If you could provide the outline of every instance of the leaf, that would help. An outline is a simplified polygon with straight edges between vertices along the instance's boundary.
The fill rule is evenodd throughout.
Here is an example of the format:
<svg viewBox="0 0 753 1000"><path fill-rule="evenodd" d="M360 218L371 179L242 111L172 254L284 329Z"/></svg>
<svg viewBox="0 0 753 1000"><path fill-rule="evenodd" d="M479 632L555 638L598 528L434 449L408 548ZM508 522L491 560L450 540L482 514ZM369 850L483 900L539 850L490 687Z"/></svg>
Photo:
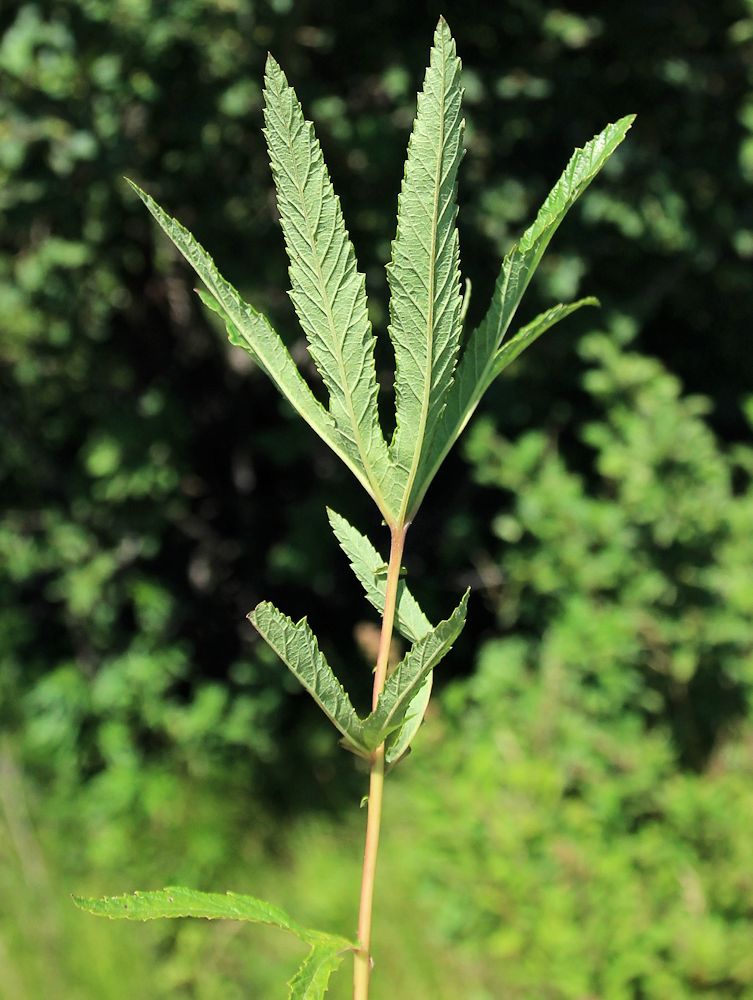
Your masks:
<svg viewBox="0 0 753 1000"><path fill-rule="evenodd" d="M113 919L147 920L164 918L195 917L210 919L236 919L275 926L291 932L303 940L308 940L307 931L280 908L255 897L233 893L208 893L181 887L168 887L161 890L138 892L116 896L97 898L72 897L77 906L95 915L108 917Z"/></svg>
<svg viewBox="0 0 753 1000"><path fill-rule="evenodd" d="M330 947L325 944L314 945L304 961L288 984L289 989L288 1000L320 1000L327 993L330 977L339 967L343 960L342 948L338 949Z"/></svg>
<svg viewBox="0 0 753 1000"><path fill-rule="evenodd" d="M367 598L379 613L383 613L386 591L386 574L380 571L386 566L384 560L369 540L348 523L346 519L327 507L327 513L332 529L356 576L363 587ZM402 578L398 584L395 626L399 632L412 642L419 640L432 629L432 625Z"/></svg>
<svg viewBox="0 0 753 1000"><path fill-rule="evenodd" d="M195 289L196 293L204 305L211 311L220 317L224 324L227 332L229 342L233 345L241 348L251 355L255 362L259 364L258 358L249 342L241 335L237 328L227 316L216 298L204 289Z"/></svg>
<svg viewBox="0 0 753 1000"><path fill-rule="evenodd" d="M251 896L231 892L223 893L202 892L182 887L169 887L161 890L138 892L116 896L97 898L73 897L74 904L92 914L113 919L146 920L169 918L192 917L210 919L231 919L274 926L292 933L301 940L314 946L342 950L355 947L354 943L340 936L305 928L279 907Z"/></svg>
<svg viewBox="0 0 753 1000"><path fill-rule="evenodd" d="M302 941L312 946L305 960L289 983L289 1000L320 1000L326 993L330 977L343 961L344 953L357 947L356 943L340 936L304 927L279 907L251 896L232 893L207 893L181 887L169 887L161 890L132 893L118 896L98 898L73 897L74 904L92 914L113 919L145 920L189 917L209 919L230 919L268 925L290 932Z"/></svg>
<svg viewBox="0 0 753 1000"><path fill-rule="evenodd" d="M247 343L253 356L281 393L312 428L338 455L370 494L374 495L368 479L360 465L352 458L347 441L343 439L332 417L316 399L301 375L285 345L265 317L242 299L237 290L220 275L212 259L190 233L176 220L167 215L149 195L129 180L129 184L141 199L159 224L207 287L227 323L231 342L236 342L234 330ZM381 510L385 517L390 517L390 510Z"/></svg>
<svg viewBox="0 0 753 1000"><path fill-rule="evenodd" d="M357 578L361 582L368 600L382 614L384 606L386 589L386 576L382 571L385 564L379 553L367 538L350 525L345 518L328 508L327 512L333 531ZM399 730L388 739L386 750L386 763L392 764L405 754L419 729L427 709L433 685L433 674L429 673L426 679L412 699ZM402 578L398 585L395 619L395 626L401 634L412 642L418 641L432 630L432 626Z"/></svg>
<svg viewBox="0 0 753 1000"><path fill-rule="evenodd" d="M378 746L402 724L412 700L428 676L450 649L465 625L469 590L467 590L453 614L413 646L389 677L375 709L363 723L362 739L372 749Z"/></svg>
<svg viewBox="0 0 753 1000"><path fill-rule="evenodd" d="M386 738L385 761L387 765L393 765L405 756L423 722L429 704L433 683L433 671L431 671L424 682L410 702L400 727Z"/></svg>
<svg viewBox="0 0 753 1000"><path fill-rule="evenodd" d="M570 208L585 190L623 140L636 116L629 115L608 126L581 149L576 149L567 166L545 201L532 224L504 258L487 314L471 335L459 361L452 386L447 394L445 407L432 440L423 457L408 512L408 520L413 518L428 487L449 450L458 438L494 377L493 372L497 352L531 278L549 242Z"/></svg>
<svg viewBox="0 0 753 1000"><path fill-rule="evenodd" d="M565 318L584 306L593 306L598 307L600 303L596 297L586 297L569 304L559 304L545 311L537 316L528 324L520 329L513 338L503 344L496 354L490 380L494 379L547 330Z"/></svg>
<svg viewBox="0 0 753 1000"><path fill-rule="evenodd" d="M335 194L313 126L304 119L300 103L277 62L269 55L265 75L265 130L282 226L290 263L291 297L313 357L330 395L330 409L352 461L363 470L376 497L381 497L382 485L391 473L388 451L379 422L373 335L368 315L364 276L357 270L354 250L345 227L339 199Z"/></svg>
<svg viewBox="0 0 753 1000"><path fill-rule="evenodd" d="M387 271L391 296L389 333L395 349L396 430L390 451L402 480L400 522L411 507L415 481L425 444L430 439L452 379L460 343L462 299L460 289L458 233L455 225L457 173L462 154L462 138L460 64L447 23L440 18L410 140L399 202L397 230Z"/></svg>
<svg viewBox="0 0 753 1000"><path fill-rule="evenodd" d="M311 695L330 720L343 735L349 748L358 754L369 753L360 738L362 725L347 694L319 649L317 641L305 618L295 623L269 602L262 602L247 616L260 634L283 661L302 685Z"/></svg>

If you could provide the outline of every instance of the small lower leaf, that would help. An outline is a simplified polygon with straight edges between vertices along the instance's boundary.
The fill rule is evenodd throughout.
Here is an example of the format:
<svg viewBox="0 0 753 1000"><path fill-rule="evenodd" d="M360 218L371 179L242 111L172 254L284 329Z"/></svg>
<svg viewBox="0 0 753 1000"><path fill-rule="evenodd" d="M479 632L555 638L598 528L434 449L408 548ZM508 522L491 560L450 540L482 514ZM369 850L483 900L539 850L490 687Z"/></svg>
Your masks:
<svg viewBox="0 0 753 1000"><path fill-rule="evenodd" d="M291 917L280 907L254 897L231 892L223 893L203 892L182 887L168 887L161 890L137 892L123 895L99 898L73 897L74 903L80 908L94 915L117 919L124 919L144 921L153 919L191 917L209 919L231 919L274 926L291 933L306 943L339 951L355 947L353 943L342 937L306 928Z"/></svg>
<svg viewBox="0 0 753 1000"><path fill-rule="evenodd" d="M325 944L316 944L311 950L304 961L288 984L289 989L288 1000L319 1000L326 995L331 975L341 966L343 958L343 949L335 949Z"/></svg>
<svg viewBox="0 0 753 1000"><path fill-rule="evenodd" d="M363 586L367 599L379 612L383 614L386 592L386 572L380 572L387 567L379 553L366 536L357 531L346 519L331 509L327 508L328 517L333 531L357 578ZM432 625L409 590L405 581L401 578L398 587L395 615L395 627L410 641L415 642L431 631Z"/></svg>
<svg viewBox="0 0 753 1000"><path fill-rule="evenodd" d="M231 345L239 347L246 351L259 366L263 368L257 354L249 342L245 339L214 296L204 289L196 288L196 293L203 304L220 318L225 326L229 341Z"/></svg>
<svg viewBox="0 0 753 1000"><path fill-rule="evenodd" d="M368 600L381 614L384 608L386 589L386 565L379 553L366 536L360 533L340 515L328 507L327 512L332 529L356 576L362 585ZM431 672L411 701L399 730L389 737L386 747L386 764L393 764L406 754L422 723L430 698L433 682ZM409 641L416 642L432 631L431 623L408 588L405 579L400 579L398 586L395 615L395 626Z"/></svg>
<svg viewBox="0 0 753 1000"><path fill-rule="evenodd" d="M393 765L403 758L409 750L413 740L421 726L428 707L433 685L433 672L430 672L423 684L411 701L400 728L387 738L385 750L385 761L388 766Z"/></svg>
<svg viewBox="0 0 753 1000"><path fill-rule="evenodd" d="M319 648L317 640L305 618L295 623L269 602L262 602L247 616L255 628L288 667L301 684L311 695L333 724L346 739L349 749L364 756L368 753L360 740L361 723L346 692Z"/></svg>
<svg viewBox="0 0 753 1000"><path fill-rule="evenodd" d="M363 721L362 740L370 749L379 746L389 735L402 726L413 700L429 675L450 649L460 633L465 623L469 593L468 589L450 618L441 622L429 633L413 646L389 677L379 698L375 710Z"/></svg>

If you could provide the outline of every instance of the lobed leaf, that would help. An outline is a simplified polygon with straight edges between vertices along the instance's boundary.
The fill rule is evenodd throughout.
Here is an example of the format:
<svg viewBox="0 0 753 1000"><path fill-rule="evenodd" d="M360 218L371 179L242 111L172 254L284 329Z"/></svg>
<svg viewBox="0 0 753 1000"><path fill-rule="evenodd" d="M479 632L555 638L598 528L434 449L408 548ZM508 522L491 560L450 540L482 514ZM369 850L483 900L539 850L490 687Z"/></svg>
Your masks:
<svg viewBox="0 0 753 1000"><path fill-rule="evenodd" d="M462 137L460 63L450 31L444 19L439 20L409 143L405 172L398 204L397 230L387 271L390 293L390 315L389 332L395 352L396 429L390 452L397 467L402 495L400 521L411 508L416 478L426 444L430 440L452 380L460 344L462 300L460 285L458 236L455 223L457 212L457 173L462 154Z"/></svg>
<svg viewBox="0 0 753 1000"><path fill-rule="evenodd" d="M372 543L343 517L328 507L327 512L332 529L356 576L363 587L367 598L380 614L383 612L386 593L386 563ZM433 627L408 588L405 579L400 579L398 586L395 619L395 626L400 633L412 642L422 639Z"/></svg>
<svg viewBox="0 0 753 1000"><path fill-rule="evenodd" d="M433 684L433 671L431 671L418 691L411 699L402 721L397 729L387 736L385 747L385 761L388 766L396 763L407 754L415 737L423 722L430 700Z"/></svg>
<svg viewBox="0 0 753 1000"><path fill-rule="evenodd" d="M373 497L372 487L360 464L354 460L347 441L342 436L333 418L316 399L301 375L286 347L267 319L242 299L236 289L220 275L212 259L187 229L169 215L145 192L130 180L129 184L141 199L164 231L204 283L218 309L205 297L203 302L221 314L226 321L231 342L236 343L238 335L246 343L251 354L287 400L312 428L338 455Z"/></svg>
<svg viewBox="0 0 753 1000"><path fill-rule="evenodd" d="M306 121L295 93L277 62L269 55L265 75L265 133L276 190L280 218L290 263L291 297L314 359L329 393L331 413L352 461L363 471L382 510L386 509L382 491L391 471L388 451L379 422L373 335L368 315L364 276L357 271L354 249L346 231L339 200L336 196L312 124Z"/></svg>
<svg viewBox="0 0 753 1000"><path fill-rule="evenodd" d="M288 1000L320 1000L327 993L330 977L340 966L344 957L342 948L334 948L325 944L318 944L313 946L304 961L288 984L289 989Z"/></svg>
<svg viewBox="0 0 753 1000"><path fill-rule="evenodd" d="M193 917L208 919L231 919L274 926L292 933L301 940L317 947L326 947L340 951L355 947L354 943L342 937L306 928L291 917L280 907L254 897L231 892L223 893L202 892L182 887L168 887L161 890L137 892L116 896L97 898L73 897L74 904L92 914L112 919L147 920L169 918Z"/></svg>
<svg viewBox="0 0 753 1000"><path fill-rule="evenodd" d="M413 646L389 677L375 709L363 723L362 739L372 749L378 746L402 724L413 699L431 672L448 652L462 630L466 618L469 590L467 590L453 614Z"/></svg>
<svg viewBox="0 0 753 1000"><path fill-rule="evenodd" d="M239 347L247 352L257 364L261 367L259 360L250 344L240 333L237 328L227 316L216 298L204 289L194 289L202 303L211 311L220 317L225 326L229 342L234 346Z"/></svg>
<svg viewBox="0 0 753 1000"><path fill-rule="evenodd" d="M408 514L409 519L413 518L429 485L449 450L461 433L492 380L497 353L514 314L548 244L570 208L585 190L624 139L636 116L629 115L608 126L581 149L576 150L530 226L504 258L487 315L471 335L461 357L435 433L422 459Z"/></svg>
<svg viewBox="0 0 753 1000"><path fill-rule="evenodd" d="M559 304L541 313L519 331L497 351L490 376L490 383L522 353L545 332L563 319L585 306L600 306L599 300L594 297L589 296L568 304Z"/></svg>
<svg viewBox="0 0 753 1000"><path fill-rule="evenodd" d="M345 518L328 508L327 513L334 533L369 601L382 614L384 606L386 593L386 565L379 553L369 540L348 523ZM429 703L433 684L433 676L431 672L412 699L399 730L391 735L386 745L386 762L391 765L406 753L421 725ZM409 590L405 581L401 579L398 585L395 618L395 626L400 633L412 642L418 641L432 630L432 625Z"/></svg>
<svg viewBox="0 0 753 1000"><path fill-rule="evenodd" d="M247 616L260 634L283 661L344 737L346 745L357 754L369 754L361 739L362 725L347 694L320 650L316 638L304 618L295 623L269 602L262 602Z"/></svg>
<svg viewBox="0 0 753 1000"><path fill-rule="evenodd" d="M379 612L383 612L386 593L386 564L376 549L367 538L350 525L345 518L328 508L327 513L335 536L350 562L351 567L364 588L367 598ZM407 752L422 723L430 699L434 675L430 672L416 694L412 698L399 729L388 737L385 757L387 764L393 764ZM405 581L400 579L398 586L395 616L395 626L410 642L417 642L432 630L432 625L409 590Z"/></svg>

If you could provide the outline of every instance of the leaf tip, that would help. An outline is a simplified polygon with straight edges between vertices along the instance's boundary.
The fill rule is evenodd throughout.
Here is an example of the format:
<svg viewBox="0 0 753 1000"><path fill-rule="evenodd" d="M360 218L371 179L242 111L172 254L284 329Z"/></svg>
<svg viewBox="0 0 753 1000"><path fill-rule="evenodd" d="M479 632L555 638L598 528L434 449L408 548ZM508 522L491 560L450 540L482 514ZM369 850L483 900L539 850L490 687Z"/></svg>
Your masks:
<svg viewBox="0 0 753 1000"><path fill-rule="evenodd" d="M339 513L327 505L325 508L328 520L333 531L337 534L339 528L345 523L345 519Z"/></svg>
<svg viewBox="0 0 753 1000"><path fill-rule="evenodd" d="M453 43L453 36L448 22L445 16L441 14L438 19L437 25L435 31L435 45L439 42L446 43Z"/></svg>
<svg viewBox="0 0 753 1000"><path fill-rule="evenodd" d="M271 52L267 52L264 74L265 88L279 84L280 81L286 83L286 78L281 66Z"/></svg>
<svg viewBox="0 0 753 1000"><path fill-rule="evenodd" d="M258 604L250 611L247 613L246 618L254 627L259 628L258 621L258 617L263 611L268 602L263 601Z"/></svg>

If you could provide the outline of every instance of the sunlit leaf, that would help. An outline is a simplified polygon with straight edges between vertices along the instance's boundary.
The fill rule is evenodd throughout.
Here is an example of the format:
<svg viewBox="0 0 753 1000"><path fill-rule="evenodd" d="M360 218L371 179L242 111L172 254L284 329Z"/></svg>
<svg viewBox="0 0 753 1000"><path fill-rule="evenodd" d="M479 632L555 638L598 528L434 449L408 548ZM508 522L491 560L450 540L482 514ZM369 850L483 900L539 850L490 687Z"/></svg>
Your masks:
<svg viewBox="0 0 753 1000"><path fill-rule="evenodd" d="M336 512L328 508L327 512L332 529L357 578L362 585L368 600L382 614L386 592L386 565L383 558L369 540ZM414 642L426 635L433 627L408 588L405 579L400 579L398 586L395 626L407 639Z"/></svg>
<svg viewBox="0 0 753 1000"><path fill-rule="evenodd" d="M357 270L355 255L312 123L306 121L294 91L277 62L269 56L265 76L265 130L286 247L290 261L291 297L314 359L330 395L330 410L352 461L362 469L378 499L382 497L383 486L391 472L387 446L379 424L374 349L375 342L368 314L364 277Z"/></svg>
<svg viewBox="0 0 753 1000"><path fill-rule="evenodd" d="M427 676L423 684L412 698L399 727L386 737L385 760L387 765L395 764L409 751L410 747L423 722L430 700L433 684L433 669Z"/></svg>
<svg viewBox="0 0 753 1000"><path fill-rule="evenodd" d="M408 513L422 456L431 438L452 378L460 342L462 299L460 287L459 248L456 224L457 206L457 173L462 155L462 136L460 62L447 24L442 18L437 28L410 141L398 207L397 231L392 247L392 258L387 270L390 292L390 314L389 333L395 349L396 429L391 451L401 477L402 498L401 515Z"/></svg>
<svg viewBox="0 0 753 1000"><path fill-rule="evenodd" d="M471 335L458 364L437 429L423 457L408 517L413 516L438 468L467 423L483 395L493 380L496 355L516 310L548 244L568 211L597 175L625 137L636 116L629 115L608 126L581 149L576 150L530 226L504 258L487 314Z"/></svg>
<svg viewBox="0 0 753 1000"><path fill-rule="evenodd" d="M586 297L572 303L566 304L559 304L541 313L525 326L520 329L509 341L504 342L495 357L491 375L495 378L544 333L563 319L585 306L599 306L599 301L593 297Z"/></svg>
<svg viewBox="0 0 753 1000"><path fill-rule="evenodd" d="M311 950L304 961L288 984L289 989L288 1000L320 1000L327 992L331 976L339 967L343 961L344 955L342 948L334 948L325 944L316 944Z"/></svg>
<svg viewBox="0 0 753 1000"><path fill-rule="evenodd" d="M449 619L441 622L427 635L413 646L388 678L383 691L378 700L376 708L363 723L363 740L371 747L377 746L401 725L412 701L427 677L449 651L465 624L469 591L466 591L460 603Z"/></svg>
<svg viewBox="0 0 753 1000"><path fill-rule="evenodd" d="M109 918L143 921L156 919L190 917L209 919L228 919L268 925L290 932L301 940L317 947L326 947L340 951L353 948L355 944L342 937L304 927L278 906L248 895L230 892L224 893L203 892L182 887L168 887L160 890L136 892L111 897L91 898L74 896L73 900L78 907L92 914Z"/></svg>
<svg viewBox="0 0 753 1000"><path fill-rule="evenodd" d="M269 602L262 602L247 616L260 634L283 661L344 737L350 748L357 752L365 750L360 738L361 724L347 694L320 650L316 639L305 618L295 623Z"/></svg>
<svg viewBox="0 0 753 1000"><path fill-rule="evenodd" d="M221 276L212 259L187 229L169 215L145 192L129 180L132 189L137 193L166 234L191 265L206 286L227 323L231 342L237 342L236 334L246 341L253 356L281 393L314 430L340 457L372 496L372 488L361 466L354 461L348 446L327 410L318 402L302 377L291 356L281 339L264 316L243 300L235 288ZM214 308L207 297L205 303Z"/></svg>
<svg viewBox="0 0 753 1000"><path fill-rule="evenodd" d="M370 541L333 510L327 509L330 523L339 543L349 560L354 573L363 586L367 598L379 612L383 612L386 590L386 566L382 558ZM388 764L394 763L406 753L421 725L429 703L433 684L433 673L430 672L409 705L399 729L388 737L386 749L386 760ZM409 590L405 581L401 579L398 585L395 619L395 627L408 639L414 643L432 631L432 625Z"/></svg>

